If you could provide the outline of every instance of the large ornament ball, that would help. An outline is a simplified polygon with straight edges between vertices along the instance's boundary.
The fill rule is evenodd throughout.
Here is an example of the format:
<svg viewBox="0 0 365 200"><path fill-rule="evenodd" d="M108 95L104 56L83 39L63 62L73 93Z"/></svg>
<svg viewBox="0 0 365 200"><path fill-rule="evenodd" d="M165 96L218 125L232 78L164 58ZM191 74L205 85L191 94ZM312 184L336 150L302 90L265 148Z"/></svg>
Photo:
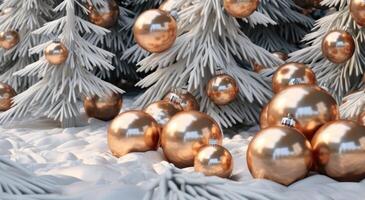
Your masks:
<svg viewBox="0 0 365 200"><path fill-rule="evenodd" d="M193 166L194 162L194 158L202 147L212 143L221 145L223 136L220 128L218 124L209 116L203 113L195 111L184 111L177 114L167 123L163 129L161 137L161 144L165 157L166 155L167 160L171 162L176 166L181 168Z"/></svg>
<svg viewBox="0 0 365 200"><path fill-rule="evenodd" d="M273 76L272 81L272 86L274 93L277 93L281 91L290 85L294 84L293 81L296 83L303 84L312 84L312 85L316 84L316 78L315 74L309 67L304 64L291 62L283 65L276 70Z"/></svg>
<svg viewBox="0 0 365 200"><path fill-rule="evenodd" d="M365 1L363 0L351 0L350 7L350 12L352 17L356 23L360 26L364 26L365 24Z"/></svg>
<svg viewBox="0 0 365 200"><path fill-rule="evenodd" d="M335 120L339 118L339 112L337 104L334 98L329 93L317 86L313 85L295 85L287 88L277 94L270 102L268 110L268 126L281 125L281 120L289 114L295 119L295 127L309 139L310 139L321 126L328 122Z"/></svg>
<svg viewBox="0 0 365 200"><path fill-rule="evenodd" d="M12 98L17 95L15 91L10 85L3 83L0 82L0 111L5 111L10 109L12 105Z"/></svg>
<svg viewBox="0 0 365 200"><path fill-rule="evenodd" d="M168 49L172 46L176 39L177 35L177 27L176 20L168 13L164 11L156 9L152 9L144 12L138 17L134 25L133 29L134 37L137 43L144 49L152 53L159 53L164 51Z"/></svg>
<svg viewBox="0 0 365 200"><path fill-rule="evenodd" d="M67 59L69 54L68 50L64 44L59 41L53 41L53 42L49 44L46 48L44 53L45 55L45 57L48 62L49 63L53 65L59 65L65 63Z"/></svg>
<svg viewBox="0 0 365 200"><path fill-rule="evenodd" d="M146 113L141 111L129 111L120 114L112 121L108 129L108 145L111 151L114 156L119 157L123 156L131 152L144 152L157 149L159 144L160 127L156 121L152 117Z"/></svg>
<svg viewBox="0 0 365 200"><path fill-rule="evenodd" d="M335 30L330 32L323 38L322 45L322 52L325 57L330 61L336 64L340 64L345 62L349 60L353 55L355 50L355 43L353 38L351 34L345 31L339 30Z"/></svg>
<svg viewBox="0 0 365 200"><path fill-rule="evenodd" d="M269 127L268 118L268 114L269 102L268 104L264 106L260 113L260 128L263 129Z"/></svg>
<svg viewBox="0 0 365 200"><path fill-rule="evenodd" d="M264 129L257 133L250 143L247 152L247 164L253 178L266 179L285 185L289 185L292 183L305 177L311 168L313 160L312 159L311 146L309 141L296 129L283 126L275 126Z"/></svg>
<svg viewBox="0 0 365 200"><path fill-rule="evenodd" d="M244 18L250 16L258 7L260 3L260 0L224 0L224 7L228 14L234 17L239 18Z"/></svg>
<svg viewBox="0 0 365 200"><path fill-rule="evenodd" d="M194 96L189 92L186 91L182 92L169 92L164 98L164 100L170 101L173 95L177 95L179 99L180 102L174 101L176 102L172 102L178 107L180 107L184 110L182 111L194 111L192 110L198 111L200 110L200 106L198 102Z"/></svg>
<svg viewBox="0 0 365 200"><path fill-rule="evenodd" d="M316 167L319 172L339 181L359 181L365 179L365 127L358 124L352 121L343 120L339 120L328 123L319 129L312 141L313 151Z"/></svg>
<svg viewBox="0 0 365 200"><path fill-rule="evenodd" d="M167 124L168 121L176 114L181 111L181 107L180 109L170 102L168 101L162 100L153 103L144 108L144 112L145 112L153 117L158 123L158 124L162 126L162 127Z"/></svg>
<svg viewBox="0 0 365 200"><path fill-rule="evenodd" d="M93 23L99 26L106 28L111 28L117 22L119 15L119 8L115 0L105 0L106 5L99 7L93 5L89 5L89 20Z"/></svg>
<svg viewBox="0 0 365 200"><path fill-rule="evenodd" d="M194 168L196 172L200 172L206 175L207 176L217 176L223 178L228 178L231 176L233 169L233 159L231 154L228 150L223 147L219 145L208 145L210 146L203 147L198 153L195 157L194 162Z"/></svg>
<svg viewBox="0 0 365 200"><path fill-rule="evenodd" d="M119 113L122 107L123 102L122 98L119 94L115 93L112 94L104 97L93 96L95 97L86 97L84 100L84 107L86 114L90 117L92 117L100 120L107 121L114 119Z"/></svg>
<svg viewBox="0 0 365 200"><path fill-rule="evenodd" d="M218 74L220 75L216 75L212 78L209 81L206 88L207 94L210 100L216 104L219 105L226 105L233 101L237 98L239 92L239 88L236 81L232 76L225 74Z"/></svg>
<svg viewBox="0 0 365 200"><path fill-rule="evenodd" d="M7 30L9 31L4 31L0 32L0 47L5 48L3 49L8 50L12 48L18 44L20 40L20 38L18 32L13 30Z"/></svg>

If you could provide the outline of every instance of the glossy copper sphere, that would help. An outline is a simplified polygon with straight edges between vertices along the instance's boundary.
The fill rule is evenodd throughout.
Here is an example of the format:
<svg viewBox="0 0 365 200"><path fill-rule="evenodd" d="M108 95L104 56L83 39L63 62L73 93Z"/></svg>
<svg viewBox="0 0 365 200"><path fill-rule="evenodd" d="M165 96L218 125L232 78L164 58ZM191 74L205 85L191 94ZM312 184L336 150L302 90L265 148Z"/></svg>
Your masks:
<svg viewBox="0 0 365 200"><path fill-rule="evenodd" d="M115 0L105 0L106 4L100 7L97 7L93 5L89 5L89 19L93 24L106 28L110 28L115 25L115 24L118 20L119 14L119 8Z"/></svg>
<svg viewBox="0 0 365 200"><path fill-rule="evenodd" d="M161 139L161 144L164 154L168 161L172 163L176 166L181 168L185 167L189 167L193 166L194 162L194 158L197 154L201 147L205 146L212 143L221 145L223 137L221 130L218 124L209 116L203 113L195 111L182 111L174 116L165 126L162 132Z"/></svg>
<svg viewBox="0 0 365 200"><path fill-rule="evenodd" d="M112 121L108 129L108 145L111 151L114 156L119 157L123 156L128 153L133 152L143 152L157 149L159 144L159 140L160 128L158 124L151 116L146 113L142 111L129 111L120 114Z"/></svg>
<svg viewBox="0 0 365 200"><path fill-rule="evenodd" d="M257 133L250 143L247 152L247 164L253 178L266 179L285 185L289 185L294 182L303 178L307 175L311 168L313 161L310 142L296 129L283 126L276 126L264 129Z"/></svg>
<svg viewBox="0 0 365 200"><path fill-rule="evenodd" d="M168 121L176 114L181 111L181 107L180 109L170 102L168 101L162 100L153 103L144 108L144 112L145 112L153 117L158 123L158 124L162 126L162 127L167 124Z"/></svg>
<svg viewBox="0 0 365 200"><path fill-rule="evenodd" d="M310 84L315 85L316 83L316 78L315 74L309 67L304 64L300 63L296 63L292 62L293 63L288 63L281 66L276 70L273 76L272 80L272 84L273 92L277 93L281 91L293 83L290 82L294 81L300 84Z"/></svg>
<svg viewBox="0 0 365 200"><path fill-rule="evenodd" d="M192 110L198 111L200 110L200 106L197 100L196 99L190 92L185 91L183 92L169 92L163 99L169 101L170 100L172 95L176 95L180 98L178 99L180 100L172 102L178 107L180 107L184 110L182 111L194 111Z"/></svg>
<svg viewBox="0 0 365 200"><path fill-rule="evenodd" d="M239 93L239 88L235 79L231 76L227 74L218 74L220 75L216 75L212 78L209 81L206 88L207 94L210 100L216 104L219 105L226 105L235 100L237 97Z"/></svg>
<svg viewBox="0 0 365 200"><path fill-rule="evenodd" d="M350 7L350 12L352 17L356 23L360 26L364 26L365 24L365 1L363 0L351 0Z"/></svg>
<svg viewBox="0 0 365 200"><path fill-rule="evenodd" d="M339 120L328 123L319 129L312 141L313 151L316 167L319 172L339 181L359 181L365 179L365 127L358 124L352 121L343 120Z"/></svg>
<svg viewBox="0 0 365 200"><path fill-rule="evenodd" d="M12 105L12 99L15 95L16 97L16 92L14 90L10 85L3 83L0 82L0 111L5 111L10 109Z"/></svg>
<svg viewBox="0 0 365 200"><path fill-rule="evenodd" d="M255 12L255 11L258 7L260 3L260 0L224 0L224 7L228 14L234 17L239 18L244 18L249 16L253 13Z"/></svg>
<svg viewBox="0 0 365 200"><path fill-rule="evenodd" d="M3 49L8 50L12 48L18 44L20 40L20 39L19 35L17 31L10 30L8 31L4 31L0 32L0 47L5 48Z"/></svg>
<svg viewBox="0 0 365 200"><path fill-rule="evenodd" d="M196 172L200 172L206 175L207 176L217 176L223 178L228 178L231 176L233 169L233 159L231 154L228 150L223 147L219 145L210 145L200 149L194 160L194 168Z"/></svg>
<svg viewBox="0 0 365 200"><path fill-rule="evenodd" d="M355 49L355 43L353 38L351 34L345 31L339 30L333 30L335 31L331 31L323 38L322 45L322 52L325 57L330 61L334 63L339 64L343 63L347 61L353 56Z"/></svg>
<svg viewBox="0 0 365 200"><path fill-rule="evenodd" d="M365 112L364 112L360 113L360 115L358 117L357 121L360 125L365 126Z"/></svg>
<svg viewBox="0 0 365 200"><path fill-rule="evenodd" d="M177 27L176 20L168 13L164 11L156 9L152 9L144 12L138 17L134 25L133 29L134 37L137 43L144 49L152 53L159 53L164 51L170 48L174 43L176 39L177 35Z"/></svg>
<svg viewBox="0 0 365 200"><path fill-rule="evenodd" d="M323 125L328 122L335 120L339 118L339 112L337 104L334 98L329 93L317 86L313 85L295 85L287 88L280 92L272 99L268 109L268 120L269 126L279 125L281 124L281 120L289 114L293 117L296 122L295 127L301 131L309 139L311 139L315 132Z"/></svg>
<svg viewBox="0 0 365 200"><path fill-rule="evenodd" d="M67 60L69 52L68 51L68 50L64 44L58 41L53 41L53 42L49 44L46 48L44 53L45 55L46 60L51 64L54 65L58 65L63 64Z"/></svg>
<svg viewBox="0 0 365 200"><path fill-rule="evenodd" d="M269 102L268 104L264 106L260 113L260 128L263 129L269 127L268 120L268 114Z"/></svg>
<svg viewBox="0 0 365 200"><path fill-rule="evenodd" d="M104 97L100 97L96 96L92 97L86 97L84 100L84 107L86 114L90 117L91 117L105 121L108 121L114 119L119 113L122 107L123 102L122 98L119 94L113 93L114 94Z"/></svg>

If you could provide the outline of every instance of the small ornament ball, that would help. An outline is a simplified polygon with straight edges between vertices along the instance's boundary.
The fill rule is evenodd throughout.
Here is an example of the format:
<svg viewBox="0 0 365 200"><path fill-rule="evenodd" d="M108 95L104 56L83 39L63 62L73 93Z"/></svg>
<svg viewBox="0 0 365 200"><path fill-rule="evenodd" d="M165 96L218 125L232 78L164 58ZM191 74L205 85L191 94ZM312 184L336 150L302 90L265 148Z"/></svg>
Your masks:
<svg viewBox="0 0 365 200"><path fill-rule="evenodd" d="M49 64L55 65L59 65L65 63L67 59L69 54L68 50L64 44L62 42L58 41L53 41L53 42L49 44L46 48L44 53L45 55L45 57Z"/></svg>
<svg viewBox="0 0 365 200"><path fill-rule="evenodd" d="M176 114L181 111L182 108L181 107L179 108L171 102L164 100L160 100L162 101L159 101L152 103L145 108L144 107L144 112L151 115L158 123L158 124L162 126L162 127L167 124L168 121Z"/></svg>
<svg viewBox="0 0 365 200"><path fill-rule="evenodd" d="M9 85L5 83L1 83L0 81L0 111L5 111L10 109L12 105L12 98L17 95L16 94L15 90Z"/></svg>
<svg viewBox="0 0 365 200"><path fill-rule="evenodd" d="M134 25L133 29L134 37L137 43L144 49L152 53L159 53L164 51L170 48L174 43L176 39L177 35L177 24L175 19L167 12L160 10L156 9L152 9L144 12L138 17Z"/></svg>
<svg viewBox="0 0 365 200"><path fill-rule="evenodd" d="M350 12L352 17L356 23L360 26L364 26L365 24L365 1L363 0L351 0L350 7Z"/></svg>
<svg viewBox="0 0 365 200"><path fill-rule="evenodd" d="M326 124L317 131L312 141L314 160L315 158L315 167L319 172L339 181L362 181L365 177L365 127L352 121L342 120L336 120L338 121L333 121Z"/></svg>
<svg viewBox="0 0 365 200"><path fill-rule="evenodd" d="M13 30L7 30L9 31L4 31L0 32L0 47L5 48L3 49L8 50L14 47L19 43L20 39L18 32Z"/></svg>
<svg viewBox="0 0 365 200"><path fill-rule="evenodd" d="M178 108L180 107L185 111L198 111L200 110L200 106L198 102L194 96L190 92L183 90L179 90L175 91L172 91L167 94L163 99L169 101L175 97L180 98L176 100L172 100L172 104L173 102Z"/></svg>
<svg viewBox="0 0 365 200"><path fill-rule="evenodd" d="M250 16L258 7L260 3L260 0L223 0L224 7L228 14L234 17L239 18L244 18Z"/></svg>
<svg viewBox="0 0 365 200"><path fill-rule="evenodd" d="M230 103L236 99L239 93L239 88L235 79L231 76L227 74L220 74L213 76L209 81L207 85L206 90L208 96L211 101L218 105L226 105Z"/></svg>
<svg viewBox="0 0 365 200"><path fill-rule="evenodd" d="M313 161L310 142L306 139L304 135L297 130L298 129L282 126L273 126L262 130L257 133L250 143L247 152L247 162L249 170L254 178L267 179L284 185L288 185L307 176L311 168Z"/></svg>
<svg viewBox="0 0 365 200"><path fill-rule="evenodd" d="M190 167L194 165L194 158L202 147L212 143L221 145L222 143L223 135L219 126L211 117L203 113L195 111L182 111L175 115L171 119L164 127L161 136L161 144L164 154L168 161L172 163L176 166L182 168L186 167Z"/></svg>
<svg viewBox="0 0 365 200"><path fill-rule="evenodd" d="M196 172L200 172L206 175L207 176L217 176L223 178L228 178L231 176L233 169L233 159L231 154L228 150L223 147L219 145L209 145L200 149L194 160L194 168Z"/></svg>
<svg viewBox="0 0 365 200"><path fill-rule="evenodd" d="M148 114L142 111L129 111L120 114L112 121L108 129L108 144L109 148L114 156L119 157L123 156L131 152L144 152L153 150L157 150L159 143L160 127L156 121Z"/></svg>
<svg viewBox="0 0 365 200"><path fill-rule="evenodd" d="M326 34L322 42L322 52L325 57L331 62L336 64L340 64L346 62L353 56L355 49L355 43L353 38L351 34L345 31L341 30L333 30Z"/></svg>
<svg viewBox="0 0 365 200"><path fill-rule="evenodd" d="M272 86L274 93L277 93L281 91L290 85L294 84L296 83L291 83L292 81L297 83L300 84L308 84L315 85L316 83L316 78L315 74L309 67L304 64L291 62L283 65L278 68L275 72L272 79Z"/></svg>
<svg viewBox="0 0 365 200"><path fill-rule="evenodd" d="M89 21L99 26L106 28L111 28L118 21L119 13L119 8L115 0L104 0L105 4L99 7L100 6L89 5Z"/></svg>
<svg viewBox="0 0 365 200"><path fill-rule="evenodd" d="M112 94L104 97L93 96L95 97L86 97L84 100L84 107L85 111L89 117L92 117L100 120L107 121L114 119L119 113L122 107L123 102L122 98L119 94L115 93Z"/></svg>
<svg viewBox="0 0 365 200"><path fill-rule="evenodd" d="M268 104L264 106L260 113L260 128L263 129L269 127L268 120L268 114L269 102Z"/></svg>

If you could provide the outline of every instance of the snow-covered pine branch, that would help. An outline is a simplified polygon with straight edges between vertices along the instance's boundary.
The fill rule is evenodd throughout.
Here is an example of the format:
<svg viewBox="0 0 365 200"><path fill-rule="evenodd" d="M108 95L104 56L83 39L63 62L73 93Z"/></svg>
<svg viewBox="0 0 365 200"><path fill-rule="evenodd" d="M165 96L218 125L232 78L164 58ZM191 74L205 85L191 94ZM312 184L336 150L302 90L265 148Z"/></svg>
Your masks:
<svg viewBox="0 0 365 200"><path fill-rule="evenodd" d="M42 50L51 42L46 43L34 48L32 52L38 54L42 54L42 57L36 62L29 65L15 74L21 76L28 76L37 75L41 80L22 93L14 97L13 101L14 105L10 110L0 114L0 122L7 122L24 117L30 114L37 117L44 116L61 121L64 126L75 126L79 115L79 109L76 102L82 97L95 95L104 96L114 92L122 93L123 91L116 87L102 80L94 75L93 71L97 68L105 70L110 70L115 69L111 64L112 53L106 51L88 42L84 37L85 32L93 31L96 34L103 36L108 32L106 29L94 25L78 16L76 9L85 10L82 3L77 0L63 0L53 11L64 14L63 20L57 19L58 24L51 22L47 23L41 28L34 32L40 34L49 34L62 42L67 47L69 54L65 63L58 65L53 65L48 62L44 56Z"/></svg>

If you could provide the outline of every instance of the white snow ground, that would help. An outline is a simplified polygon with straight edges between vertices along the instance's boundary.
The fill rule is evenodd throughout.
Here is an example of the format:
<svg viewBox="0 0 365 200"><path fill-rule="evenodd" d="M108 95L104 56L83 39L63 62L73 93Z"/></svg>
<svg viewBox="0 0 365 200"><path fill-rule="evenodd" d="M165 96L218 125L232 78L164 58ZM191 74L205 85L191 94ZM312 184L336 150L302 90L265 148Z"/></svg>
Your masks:
<svg viewBox="0 0 365 200"><path fill-rule="evenodd" d="M40 176L46 176L58 182L62 187L63 196L75 199L110 200L120 199L127 200L141 200L145 192L141 184L159 176L160 169L164 167L163 163L164 159L161 151L141 153L132 153L118 159L112 156L107 147L106 132L108 123L102 122L94 119L90 119L87 126L76 128L69 128L65 129L57 128L57 124L48 120L31 120L14 125L10 128L0 127L0 157L9 159L23 166L28 170ZM247 145L255 131L254 129L248 132L235 133L233 137L224 139L224 146L229 149L234 158L234 169L232 179L240 182L243 190L265 194L259 199L299 199L326 200L334 199L338 200L347 199L358 200L365 199L365 180L359 183L340 183L321 175L313 175L288 187L264 180L253 180L247 168L245 157ZM0 193L0 200L11 199L33 199L32 196L26 198L6 195ZM126 98L125 104L130 105L133 99ZM60 199L49 196L35 199Z"/></svg>

